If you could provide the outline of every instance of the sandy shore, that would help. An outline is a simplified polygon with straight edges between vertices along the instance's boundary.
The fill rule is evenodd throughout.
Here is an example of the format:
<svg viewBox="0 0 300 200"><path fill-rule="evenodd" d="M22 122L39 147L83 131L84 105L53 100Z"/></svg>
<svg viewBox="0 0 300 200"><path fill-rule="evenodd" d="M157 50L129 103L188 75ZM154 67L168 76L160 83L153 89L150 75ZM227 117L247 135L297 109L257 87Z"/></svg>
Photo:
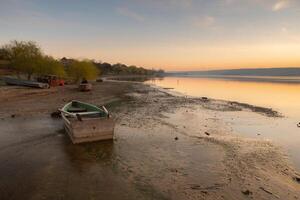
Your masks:
<svg viewBox="0 0 300 200"><path fill-rule="evenodd" d="M78 92L75 86L69 86L47 90L13 87L0 87L0 191L0 199L249 199L300 199L300 175L292 167L282 149L267 141L246 138L236 135L220 116L224 112L252 112L269 117L280 117L279 113L270 109L261 108L245 104L207 99L188 98L181 96L174 96L165 91L142 84L112 81L112 82L95 83L93 91L85 93ZM115 140L73 146L63 130L61 119L52 119L50 114L72 99L77 99L100 105L107 105L116 121Z"/></svg>

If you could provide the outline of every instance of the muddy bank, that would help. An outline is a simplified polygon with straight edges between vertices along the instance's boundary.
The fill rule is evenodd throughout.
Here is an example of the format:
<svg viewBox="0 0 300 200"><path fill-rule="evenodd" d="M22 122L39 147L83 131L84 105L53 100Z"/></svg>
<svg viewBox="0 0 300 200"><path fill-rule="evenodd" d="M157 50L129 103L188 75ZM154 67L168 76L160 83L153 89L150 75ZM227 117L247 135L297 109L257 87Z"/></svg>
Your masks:
<svg viewBox="0 0 300 200"><path fill-rule="evenodd" d="M218 112L236 112L249 111L249 108L223 101L179 97L175 97L166 92L142 84L123 82L104 82L95 84L92 92L82 93L78 92L75 86L69 86L47 90L39 90L14 87L0 87L0 100L1 106L0 119L0 199L244 199L249 197L255 199L295 199L300 197L300 187L297 181L297 174L279 148L266 141L252 140L239 137L231 133L231 129L218 116ZM77 99L100 105L106 104L112 112L112 116L116 119L115 139L111 141L99 142L77 145L72 145L62 128L62 123L60 119L52 119L49 114L71 99Z"/></svg>

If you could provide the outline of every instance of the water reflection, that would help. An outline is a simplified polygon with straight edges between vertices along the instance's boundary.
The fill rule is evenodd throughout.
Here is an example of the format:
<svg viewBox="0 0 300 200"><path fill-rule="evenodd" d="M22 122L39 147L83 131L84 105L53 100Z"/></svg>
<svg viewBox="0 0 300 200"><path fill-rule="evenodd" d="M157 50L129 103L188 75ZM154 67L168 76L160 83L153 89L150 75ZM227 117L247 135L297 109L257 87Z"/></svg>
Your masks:
<svg viewBox="0 0 300 200"><path fill-rule="evenodd" d="M69 141L68 137L66 142L64 146L67 157L70 162L74 167L80 169L78 170L85 169L88 167L93 167L96 163L102 165L111 165L115 158L114 145L114 141L112 140L100 141L88 143L85 143L74 145Z"/></svg>
<svg viewBox="0 0 300 200"><path fill-rule="evenodd" d="M270 107L275 109L287 116L295 116L300 117L300 83L289 83L291 84L275 82L254 82L240 81L224 79L196 78L178 77L166 77L162 79L154 79L147 82L152 83L165 88L173 88L177 91L187 95L196 96L206 96L212 98L236 101L266 107Z"/></svg>

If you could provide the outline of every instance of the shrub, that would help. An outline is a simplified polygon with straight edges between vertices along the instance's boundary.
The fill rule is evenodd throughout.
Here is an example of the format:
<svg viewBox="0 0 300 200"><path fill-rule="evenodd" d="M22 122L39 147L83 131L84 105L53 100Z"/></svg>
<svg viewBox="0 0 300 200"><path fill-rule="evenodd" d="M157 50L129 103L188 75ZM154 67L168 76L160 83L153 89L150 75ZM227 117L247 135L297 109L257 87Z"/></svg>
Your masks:
<svg viewBox="0 0 300 200"><path fill-rule="evenodd" d="M77 82L83 79L92 80L92 79L96 79L100 72L97 68L92 62L88 60L80 61L74 60L67 68L67 72L70 77L72 78Z"/></svg>

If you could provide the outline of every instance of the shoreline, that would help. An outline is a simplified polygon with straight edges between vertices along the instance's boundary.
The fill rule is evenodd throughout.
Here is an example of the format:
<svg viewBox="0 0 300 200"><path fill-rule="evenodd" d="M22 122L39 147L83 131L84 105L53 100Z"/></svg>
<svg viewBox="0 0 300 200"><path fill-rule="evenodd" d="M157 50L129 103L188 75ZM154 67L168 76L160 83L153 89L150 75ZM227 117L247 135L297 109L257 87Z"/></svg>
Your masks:
<svg viewBox="0 0 300 200"><path fill-rule="evenodd" d="M170 90L168 89L164 89L163 87L155 85L156 84L147 84L154 88L159 90L162 92L167 93L171 95L179 97L183 97L191 99L200 99L204 101L211 101L223 103L228 104L234 107L233 110L236 111L242 111L243 109L247 109L253 112L257 113L262 114L269 117L284 117L281 113L277 111L272 108L263 107L241 102L235 101L226 100L220 99L216 99L208 97L198 97L187 95L184 94L177 91Z"/></svg>
<svg viewBox="0 0 300 200"><path fill-rule="evenodd" d="M261 186L255 189L256 186L262 184L259 182L263 179L266 180L273 176L283 175L284 179L288 182L287 177L289 177L293 180L297 180L299 175L290 164L289 158L283 154L284 151L279 147L274 145L270 142L257 139L251 139L240 136L234 135L228 130L224 130L224 124L216 117L218 112L237 111L241 111L240 107L238 109L230 105L230 102L215 100L209 101L197 98L191 99L176 97L174 98L180 98L184 103L179 106L183 110L179 111L183 116L189 113L193 112L193 118L212 121L213 125L202 124L197 120L193 123L192 119L184 119L177 119L178 111L175 111L174 118L175 116L175 121L171 121L171 127L185 135L222 146L225 150L225 157L224 162L226 167L234 169L229 176L235 176L236 171L240 171L238 177L247 182L247 185L251 185L250 189L244 189L244 191L258 192L268 190ZM286 192L285 188L280 188L280 187L274 190L277 192L272 193L274 199L280 197ZM201 126L197 125L188 130L188 134L186 131L191 124L200 123ZM230 182L228 185L234 184L234 188L243 183L231 183L233 178L230 178ZM264 114L268 117L273 117L273 115L269 115L269 111L266 113L262 112L258 112L260 114ZM163 112L172 112L170 108L165 108ZM264 173L269 170L266 177L259 177ZM172 113L171 116L162 116L162 118L172 118ZM280 185L281 180L277 180L276 184ZM201 127L206 127L200 132L195 130L201 130ZM263 198L263 193L262 196L256 196L256 198ZM245 104L239 104L235 104L243 107ZM202 108L195 108L194 106L199 107L199 103ZM298 183L296 181L295 185L299 187ZM247 103L245 109L249 108ZM180 124L180 122L184 122L186 120L186 123ZM270 157L276 160L269 160ZM249 166L254 167L254 169L249 168ZM195 132L195 134L191 134L190 132ZM206 119L202 117L206 115ZM221 127L217 125L221 123ZM250 145L253 149L249 149ZM233 160L237 158L237 162ZM248 174L252 174L250 178ZM268 183L272 185L276 183ZM254 108L253 112L257 111ZM207 115L207 112L212 112ZM211 128L216 126L218 128ZM282 167L284 170L280 171ZM225 191L230 193L232 191ZM242 197L235 197L238 199ZM161 123L164 124L165 120ZM187 103L187 109L185 106ZM272 188L270 191L275 189Z"/></svg>
<svg viewBox="0 0 300 200"><path fill-rule="evenodd" d="M247 75L249 76L243 75L200 75L196 76L190 75L178 75L180 76L172 75L174 76L170 75L165 77L187 78L194 78L213 79L220 79L233 81L250 82L257 82L274 83L293 84L299 84L300 82L299 76L255 76Z"/></svg>
<svg viewBox="0 0 300 200"><path fill-rule="evenodd" d="M293 199L300 198L299 174L291 165L281 149L270 142L247 138L235 135L227 124L217 116L219 112L254 112L269 117L277 116L277 112L272 110L258 109L254 106L218 100L173 96L166 91L161 91L146 84L138 83L107 81L101 83L95 83L94 91L86 93L80 93L72 85L64 88L54 88L46 91L13 87L7 88L0 87L2 107L0 115L2 127L4 134L1 138L0 149L0 159L6 162L0 166L0 174L3 178L10 171L18 170L21 177L8 177L3 179L2 184L6 186L7 193L1 192L4 197L14 190L11 181L22 183L22 178L31 177L28 186L17 189L15 199L24 195L30 199L38 199L44 195L49 199L62 195L77 199L81 197L97 199L104 196L108 199L151 199L242 199L249 197L256 199ZM76 98L93 103L97 105L106 104L117 121L114 144L105 142L77 145L72 145L62 130L60 119L53 120L49 114L72 98ZM12 127L21 124L26 134L20 134ZM103 183L109 183L114 189L115 195L108 193L109 189ZM69 182L68 190L63 190L58 182L64 183ZM33 158L37 164L29 164L21 163ZM84 182L86 190L80 190L79 180ZM15 160L16 150L23 159L19 161ZM36 148L43 148L42 152L32 152ZM19 142L11 146L17 137ZM100 193L96 192L99 187L103 188ZM44 130L45 134L34 130ZM68 173L67 177L58 175ZM10 124L8 129L2 126ZM52 162L58 158L58 163ZM13 157L12 161L7 159ZM10 166L9 170L6 165Z"/></svg>

